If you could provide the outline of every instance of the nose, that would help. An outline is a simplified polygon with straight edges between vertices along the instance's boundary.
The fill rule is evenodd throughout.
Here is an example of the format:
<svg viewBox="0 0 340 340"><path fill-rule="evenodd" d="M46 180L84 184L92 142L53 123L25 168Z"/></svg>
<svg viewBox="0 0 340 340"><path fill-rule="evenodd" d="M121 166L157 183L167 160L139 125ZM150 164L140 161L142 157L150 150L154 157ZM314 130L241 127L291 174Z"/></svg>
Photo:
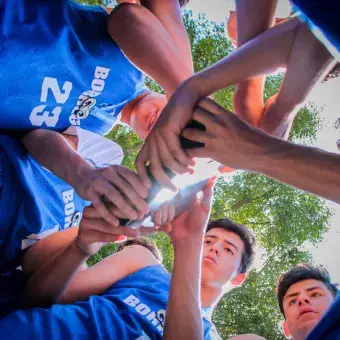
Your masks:
<svg viewBox="0 0 340 340"><path fill-rule="evenodd" d="M302 296L301 296L298 301L299 306L306 305L310 305L311 302L308 296L306 295Z"/></svg>
<svg viewBox="0 0 340 340"><path fill-rule="evenodd" d="M210 253L216 253L214 254L219 255L220 252L219 245L216 243L212 245L211 246L209 250Z"/></svg>

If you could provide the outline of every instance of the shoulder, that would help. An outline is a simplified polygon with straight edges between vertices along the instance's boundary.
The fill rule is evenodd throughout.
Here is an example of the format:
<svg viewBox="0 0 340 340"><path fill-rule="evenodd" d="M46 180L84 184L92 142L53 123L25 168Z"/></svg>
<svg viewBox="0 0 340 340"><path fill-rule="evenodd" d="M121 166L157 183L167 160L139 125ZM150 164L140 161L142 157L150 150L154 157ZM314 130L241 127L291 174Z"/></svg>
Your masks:
<svg viewBox="0 0 340 340"><path fill-rule="evenodd" d="M121 250L122 256L123 256L134 261L137 270L147 266L160 264L160 263L153 254L150 250L143 246L139 245L132 245L126 247Z"/></svg>

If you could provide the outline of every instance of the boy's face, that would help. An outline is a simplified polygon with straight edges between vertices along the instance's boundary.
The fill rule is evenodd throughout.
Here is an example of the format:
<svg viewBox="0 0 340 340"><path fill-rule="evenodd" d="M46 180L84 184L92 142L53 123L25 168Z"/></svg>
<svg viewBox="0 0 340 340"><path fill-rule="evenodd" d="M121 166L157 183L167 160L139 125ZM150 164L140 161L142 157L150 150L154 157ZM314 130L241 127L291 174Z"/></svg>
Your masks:
<svg viewBox="0 0 340 340"><path fill-rule="evenodd" d="M223 287L229 281L235 285L239 285L244 281L246 274L239 274L238 272L241 262L242 255L244 250L244 246L243 242L238 235L221 228L215 228L210 230L205 234L203 251L202 266L202 283L210 286L214 286L217 288Z"/></svg>
<svg viewBox="0 0 340 340"><path fill-rule="evenodd" d="M286 336L291 336L295 339L304 339L309 334L312 329L320 320L327 309L332 303L334 301L334 297L323 282L312 279L307 279L293 284L287 291L283 300L283 309L285 314L284 331Z"/></svg>
<svg viewBox="0 0 340 340"><path fill-rule="evenodd" d="M130 119L130 126L141 139L145 140L154 125L159 117L167 102L165 95L160 94L151 92L146 95L139 100L134 106L131 112Z"/></svg>

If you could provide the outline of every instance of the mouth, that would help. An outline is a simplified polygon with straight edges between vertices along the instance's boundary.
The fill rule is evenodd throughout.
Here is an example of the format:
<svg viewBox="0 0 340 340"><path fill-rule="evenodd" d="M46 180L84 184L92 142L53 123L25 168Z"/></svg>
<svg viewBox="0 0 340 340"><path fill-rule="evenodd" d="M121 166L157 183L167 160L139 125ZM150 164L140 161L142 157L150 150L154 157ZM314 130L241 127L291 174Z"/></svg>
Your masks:
<svg viewBox="0 0 340 340"><path fill-rule="evenodd" d="M306 308L300 311L300 313L299 318L304 315L306 314L310 314L311 313L316 314L316 312L310 308Z"/></svg>
<svg viewBox="0 0 340 340"><path fill-rule="evenodd" d="M148 123L147 127L148 131L150 131L156 119L158 111L156 110L151 116Z"/></svg>
<svg viewBox="0 0 340 340"><path fill-rule="evenodd" d="M206 261L214 263L216 265L217 264L216 260L215 260L212 258L206 256L205 258L204 256L204 260L206 260Z"/></svg>

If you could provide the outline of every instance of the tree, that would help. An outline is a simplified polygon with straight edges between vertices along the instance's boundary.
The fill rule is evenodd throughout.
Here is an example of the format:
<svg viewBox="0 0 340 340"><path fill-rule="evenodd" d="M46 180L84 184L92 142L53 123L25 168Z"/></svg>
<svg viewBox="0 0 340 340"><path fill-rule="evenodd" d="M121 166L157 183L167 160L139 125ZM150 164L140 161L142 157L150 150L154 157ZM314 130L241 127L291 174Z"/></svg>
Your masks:
<svg viewBox="0 0 340 340"><path fill-rule="evenodd" d="M285 185L262 175L246 172L238 172L229 179L220 179L216 185L212 219L227 216L250 227L255 233L262 250L262 265L259 265L249 273L249 277L244 286L233 290L225 296L218 306L214 315L214 321L221 335L225 339L234 334L253 332L272 340L282 339L279 324L281 317L279 313L275 295L275 287L279 274L299 262L311 261L311 254L301 250L301 246L308 241L315 244L321 240L323 234L327 231L332 213L322 199ZM221 59L233 50L231 44L225 35L223 26L209 21L202 15L195 19L190 11L185 11L183 16L191 43L195 70L198 71ZM292 141L311 145L315 141L316 133L322 124L319 109L313 104L309 104L300 111L294 123L291 137ZM123 164L133 169L135 158L143 142L126 126L116 126L107 137L121 145L125 153ZM173 254L169 239L165 234L152 237L162 251L166 268L171 271ZM214 100L225 108L231 110L234 87L232 86L214 94ZM282 80L282 74L276 74L267 77L265 88L265 99L277 92ZM108 245L89 261L92 264L114 251L114 245ZM161 93L161 88L149 79L149 87Z"/></svg>

